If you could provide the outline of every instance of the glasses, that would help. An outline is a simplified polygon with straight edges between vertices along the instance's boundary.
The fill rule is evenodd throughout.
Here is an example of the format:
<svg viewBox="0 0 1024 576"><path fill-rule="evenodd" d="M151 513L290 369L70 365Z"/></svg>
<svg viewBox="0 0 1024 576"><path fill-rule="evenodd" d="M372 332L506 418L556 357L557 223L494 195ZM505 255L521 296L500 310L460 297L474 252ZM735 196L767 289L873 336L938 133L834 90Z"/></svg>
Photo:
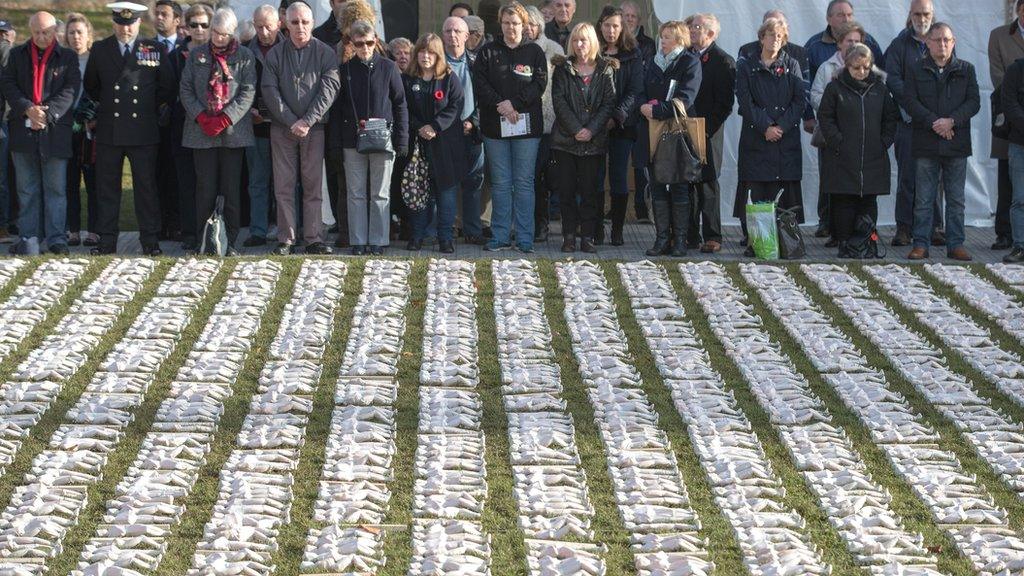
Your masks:
<svg viewBox="0 0 1024 576"><path fill-rule="evenodd" d="M312 22L311 21L301 20L291 20L290 23L292 26L307 25L307 26L312 24Z"/></svg>
<svg viewBox="0 0 1024 576"><path fill-rule="evenodd" d="M704 26L699 24L691 24L687 27L691 30L694 30L699 31L704 29Z"/></svg>
<svg viewBox="0 0 1024 576"><path fill-rule="evenodd" d="M362 41L353 41L352 44L354 47L359 48L372 47L376 45L376 41L367 40Z"/></svg>
<svg viewBox="0 0 1024 576"><path fill-rule="evenodd" d="M192 29L205 29L209 28L210 24L202 22L189 22L188 27Z"/></svg>

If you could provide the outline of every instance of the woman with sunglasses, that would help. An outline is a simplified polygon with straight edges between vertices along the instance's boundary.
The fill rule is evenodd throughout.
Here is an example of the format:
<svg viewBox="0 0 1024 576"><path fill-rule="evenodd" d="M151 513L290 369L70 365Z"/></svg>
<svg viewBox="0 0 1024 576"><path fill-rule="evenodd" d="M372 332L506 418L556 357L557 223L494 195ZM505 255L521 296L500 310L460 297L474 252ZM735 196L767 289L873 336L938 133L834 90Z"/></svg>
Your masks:
<svg viewBox="0 0 1024 576"><path fill-rule="evenodd" d="M196 174L192 149L184 146L174 146L175 172L178 180L179 210L181 217L182 239L182 249L187 252L192 252L198 247L197 238L201 230L197 230L196 221L192 216L196 211L195 197L196 193ZM185 67L191 52L207 44L210 38L210 26L213 16L213 10L206 4L196 3L186 11L184 20L189 34L189 42L174 53L171 63L175 75L176 85L180 85ZM176 98L171 114L171 121L172 142L183 142L186 114L180 98Z"/></svg>
<svg viewBox="0 0 1024 576"><path fill-rule="evenodd" d="M192 49L184 70L179 95L187 117L184 128L183 146L193 149L193 158L197 173L195 211L190 215L183 214L182 218L193 217L198 232L213 211L218 197L223 197L223 216L227 231L227 255L237 255L235 244L240 224L240 188L245 148L255 144L250 110L254 99L256 77L255 56L234 37L238 22L231 9L219 9L212 18L208 44Z"/></svg>

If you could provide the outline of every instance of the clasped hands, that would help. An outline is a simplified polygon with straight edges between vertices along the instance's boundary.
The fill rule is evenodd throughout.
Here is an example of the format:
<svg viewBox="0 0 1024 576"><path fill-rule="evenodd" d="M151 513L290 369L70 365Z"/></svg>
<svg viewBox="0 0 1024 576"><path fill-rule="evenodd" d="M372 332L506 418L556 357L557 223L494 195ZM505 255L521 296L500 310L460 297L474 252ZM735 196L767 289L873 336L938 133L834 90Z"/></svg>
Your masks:
<svg viewBox="0 0 1024 576"><path fill-rule="evenodd" d="M932 130L941 137L947 140L952 140L955 133L953 129L954 121L952 118L941 118L934 121L932 125Z"/></svg>
<svg viewBox="0 0 1024 576"><path fill-rule="evenodd" d="M40 105L34 105L25 110L25 115L31 122L31 130L40 130L45 129L47 124L46 111L48 110L48 106Z"/></svg>

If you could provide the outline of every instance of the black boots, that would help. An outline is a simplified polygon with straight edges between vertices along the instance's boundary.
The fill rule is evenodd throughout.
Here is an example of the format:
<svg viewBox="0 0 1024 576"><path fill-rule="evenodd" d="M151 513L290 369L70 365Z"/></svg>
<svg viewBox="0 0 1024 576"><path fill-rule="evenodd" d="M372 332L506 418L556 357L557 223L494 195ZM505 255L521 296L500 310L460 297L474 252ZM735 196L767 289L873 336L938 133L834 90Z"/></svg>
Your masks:
<svg viewBox="0 0 1024 576"><path fill-rule="evenodd" d="M672 205L670 201L658 199L660 200L652 200L653 220L655 224L656 236L655 244L645 252L647 256L659 256L668 254L671 250L670 237L671 219L672 215L671 213Z"/></svg>
<svg viewBox="0 0 1024 576"><path fill-rule="evenodd" d="M610 244L614 246L620 246L624 244L623 233L624 220L626 213L628 200L628 196L624 195L611 195L611 225Z"/></svg>
<svg viewBox="0 0 1024 576"><path fill-rule="evenodd" d="M689 225L690 214L689 213L689 204L681 202L673 202L671 209L671 216L673 232L673 240L672 244L671 255L675 257L683 257L687 255L687 232Z"/></svg>

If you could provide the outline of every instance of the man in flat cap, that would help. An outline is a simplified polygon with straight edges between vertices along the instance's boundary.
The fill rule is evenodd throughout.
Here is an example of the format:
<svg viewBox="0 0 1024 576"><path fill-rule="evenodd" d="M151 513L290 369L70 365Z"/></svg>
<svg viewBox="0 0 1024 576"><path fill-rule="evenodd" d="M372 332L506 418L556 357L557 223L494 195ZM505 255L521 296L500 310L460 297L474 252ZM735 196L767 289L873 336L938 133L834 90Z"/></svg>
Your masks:
<svg viewBox="0 0 1024 576"><path fill-rule="evenodd" d="M173 102L176 89L173 70L156 41L139 38L140 16L147 7L131 2L116 2L106 6L113 11L114 34L94 44L84 75L84 88L89 97L98 103L96 135L96 185L99 205L97 225L100 238L99 245L91 251L95 254L114 254L117 248L123 162L127 158L131 165L135 208L142 250L145 255L161 255L158 236L161 230L160 204L156 182L156 168L160 138L159 121L161 109Z"/></svg>

